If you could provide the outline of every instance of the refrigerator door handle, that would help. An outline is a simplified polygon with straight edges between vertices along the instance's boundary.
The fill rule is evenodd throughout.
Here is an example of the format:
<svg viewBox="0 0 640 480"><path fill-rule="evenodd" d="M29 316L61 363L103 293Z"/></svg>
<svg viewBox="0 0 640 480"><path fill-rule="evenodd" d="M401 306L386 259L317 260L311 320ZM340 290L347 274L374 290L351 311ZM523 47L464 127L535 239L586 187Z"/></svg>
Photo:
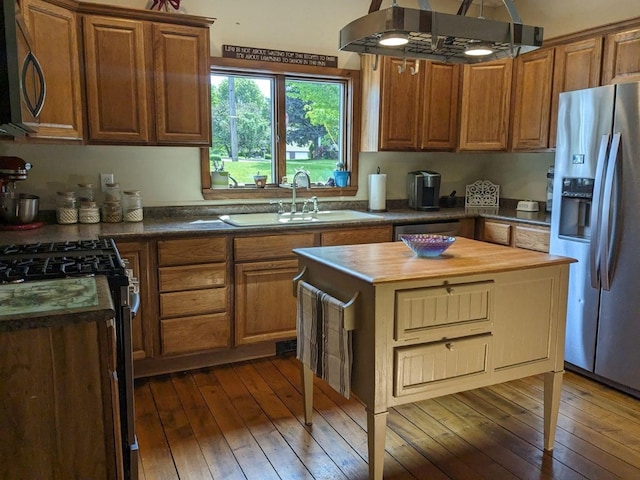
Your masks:
<svg viewBox="0 0 640 480"><path fill-rule="evenodd" d="M603 290L610 290L611 279L610 262L610 244L613 237L613 232L611 232L613 194L614 196L613 184L619 158L619 149L621 134L616 132L613 137L608 159L602 199L602 222L600 230L599 264L601 268L600 277Z"/></svg>
<svg viewBox="0 0 640 480"><path fill-rule="evenodd" d="M604 178L607 164L607 157L610 135L605 133L601 138L597 161L597 166L594 185L594 190L592 200L592 204L590 224L592 229L589 253L589 263L591 286L596 289L600 288L600 266L599 262L600 258L599 250L600 246L600 234L602 211L601 207Z"/></svg>

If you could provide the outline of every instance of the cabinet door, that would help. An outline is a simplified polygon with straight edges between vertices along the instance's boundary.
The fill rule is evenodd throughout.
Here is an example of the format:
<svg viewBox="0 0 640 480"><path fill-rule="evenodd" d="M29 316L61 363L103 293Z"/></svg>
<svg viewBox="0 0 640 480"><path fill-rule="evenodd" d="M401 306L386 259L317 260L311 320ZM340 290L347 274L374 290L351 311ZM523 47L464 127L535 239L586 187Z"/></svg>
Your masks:
<svg viewBox="0 0 640 480"><path fill-rule="evenodd" d="M460 66L456 65L427 62L422 62L425 69L421 118L420 141L419 148L424 150L429 149L452 150L456 148L458 133L459 84L460 78Z"/></svg>
<svg viewBox="0 0 640 480"><path fill-rule="evenodd" d="M554 49L541 49L521 56L516 59L514 69L512 131L511 146L513 150L542 150L548 148L550 121L551 95L554 59Z"/></svg>
<svg viewBox="0 0 640 480"><path fill-rule="evenodd" d="M148 99L149 89L147 75L150 70L150 56L145 50L145 32L144 23L140 21L94 16L86 16L83 23L84 29L85 71L89 134L90 141L126 143L147 143L151 140L149 123L151 116L148 110Z"/></svg>
<svg viewBox="0 0 640 480"><path fill-rule="evenodd" d="M380 150L416 150L418 146L419 124L419 116L423 113L420 107L422 100L422 81L424 73L421 68L416 75L411 75L410 66L415 62L408 62L404 65L406 69L400 74L405 60L391 57L383 57L381 66L382 70L380 118Z"/></svg>
<svg viewBox="0 0 640 480"><path fill-rule="evenodd" d="M235 335L236 345L250 344L265 341L292 339L296 337L296 302L292 289L292 279L298 272L298 260L284 260L238 264L235 268L235 306L236 330Z"/></svg>
<svg viewBox="0 0 640 480"><path fill-rule="evenodd" d="M512 59L470 65L464 65L463 72L460 135L459 150L506 150L510 108L512 68Z"/></svg>
<svg viewBox="0 0 640 480"><path fill-rule="evenodd" d="M487 242L505 245L511 245L511 224L492 221L484 221L481 232L481 240Z"/></svg>
<svg viewBox="0 0 640 480"><path fill-rule="evenodd" d="M555 47L555 53L553 75L553 84L549 141L550 148L556 147L557 122L559 93L595 87L600 84L602 49L603 40L600 36L594 38Z"/></svg>
<svg viewBox="0 0 640 480"><path fill-rule="evenodd" d="M602 85L617 83L640 81L640 29L636 29L608 35L605 40L602 79Z"/></svg>
<svg viewBox="0 0 640 480"><path fill-rule="evenodd" d="M149 244L143 241L123 242L118 241L117 247L122 258L128 260L129 266L140 283L140 306L137 313L132 322L132 335L133 357L134 361L146 358L150 358L154 356L153 339L154 325L158 328L157 320L154 324L153 319L158 317L155 313L153 297L157 298L157 293L152 287L155 282L152 279L149 252Z"/></svg>
<svg viewBox="0 0 640 480"><path fill-rule="evenodd" d="M548 227L536 226L514 225L513 246L515 247L538 251L547 253L549 251L550 235L550 230Z"/></svg>
<svg viewBox="0 0 640 480"><path fill-rule="evenodd" d="M83 124L82 115L83 107L81 93L80 66L76 19L76 14L70 10L39 0L22 0L22 11L30 34L31 46L42 67L45 78L47 91L44 106L39 117L38 132L29 136L40 138L60 138L74 140L83 140Z"/></svg>
<svg viewBox="0 0 640 480"><path fill-rule="evenodd" d="M210 145L211 141L210 114L209 45L209 32L207 28L191 27L166 24L153 24L154 70L156 136L158 144L181 144Z"/></svg>

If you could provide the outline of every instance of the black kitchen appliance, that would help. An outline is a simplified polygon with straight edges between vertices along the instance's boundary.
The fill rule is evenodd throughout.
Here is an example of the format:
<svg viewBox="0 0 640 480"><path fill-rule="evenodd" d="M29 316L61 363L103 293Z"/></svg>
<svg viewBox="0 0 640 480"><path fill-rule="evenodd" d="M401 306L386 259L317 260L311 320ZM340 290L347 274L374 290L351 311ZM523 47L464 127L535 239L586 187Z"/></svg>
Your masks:
<svg viewBox="0 0 640 480"><path fill-rule="evenodd" d="M44 105L46 94L46 85L43 71L32 49L32 43L25 23L16 1L2 1L0 9L0 83L0 135L21 136L35 131L38 123L37 119Z"/></svg>
<svg viewBox="0 0 640 480"><path fill-rule="evenodd" d="M121 431L125 479L137 480L138 448L134 420L134 395L131 320L139 306L138 283L127 267L127 262L121 258L115 244L111 239L58 242L0 245L0 283L20 282L92 275L104 275L108 280L111 295L116 313L117 359L118 392L121 416Z"/></svg>
<svg viewBox="0 0 640 480"><path fill-rule="evenodd" d="M439 195L440 191L441 175L434 171L427 171L421 170L409 172L407 178L407 195L409 208L419 210L439 210Z"/></svg>

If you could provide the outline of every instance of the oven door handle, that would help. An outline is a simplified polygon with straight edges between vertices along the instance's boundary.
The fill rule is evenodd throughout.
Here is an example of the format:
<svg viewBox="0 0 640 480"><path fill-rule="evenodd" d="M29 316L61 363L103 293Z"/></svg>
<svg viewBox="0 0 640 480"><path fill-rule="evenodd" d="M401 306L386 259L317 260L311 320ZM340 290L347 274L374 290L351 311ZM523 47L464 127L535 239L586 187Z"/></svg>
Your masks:
<svg viewBox="0 0 640 480"><path fill-rule="evenodd" d="M133 292L129 295L131 295L131 305L130 310L131 314L131 318L135 317L139 309L141 301L140 294L139 292Z"/></svg>

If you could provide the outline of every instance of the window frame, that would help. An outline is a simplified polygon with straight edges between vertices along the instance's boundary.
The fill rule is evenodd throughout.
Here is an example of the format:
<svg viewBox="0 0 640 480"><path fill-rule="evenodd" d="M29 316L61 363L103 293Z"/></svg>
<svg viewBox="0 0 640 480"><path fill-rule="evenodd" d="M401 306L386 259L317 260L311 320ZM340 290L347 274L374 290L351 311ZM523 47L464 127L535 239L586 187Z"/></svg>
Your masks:
<svg viewBox="0 0 640 480"><path fill-rule="evenodd" d="M349 187L339 187L312 186L313 195L321 197L355 196L358 189L358 158L361 114L360 79L360 70L333 68L325 68L218 57L210 57L210 72L214 70L220 73L247 75L288 75L302 79L311 80L321 79L326 80L336 80L345 82L345 105L344 114L346 118L345 125L345 152L346 168L351 171ZM271 184L265 188L245 187L222 189L211 189L209 147L201 147L200 152L202 195L206 200L243 198L247 199L272 198L289 198L292 190ZM283 111L284 105L277 105L275 120L276 134L285 130L285 118L279 112ZM279 169L286 160L283 156L286 145L282 142L277 142ZM278 95L279 100L284 104L284 95Z"/></svg>

